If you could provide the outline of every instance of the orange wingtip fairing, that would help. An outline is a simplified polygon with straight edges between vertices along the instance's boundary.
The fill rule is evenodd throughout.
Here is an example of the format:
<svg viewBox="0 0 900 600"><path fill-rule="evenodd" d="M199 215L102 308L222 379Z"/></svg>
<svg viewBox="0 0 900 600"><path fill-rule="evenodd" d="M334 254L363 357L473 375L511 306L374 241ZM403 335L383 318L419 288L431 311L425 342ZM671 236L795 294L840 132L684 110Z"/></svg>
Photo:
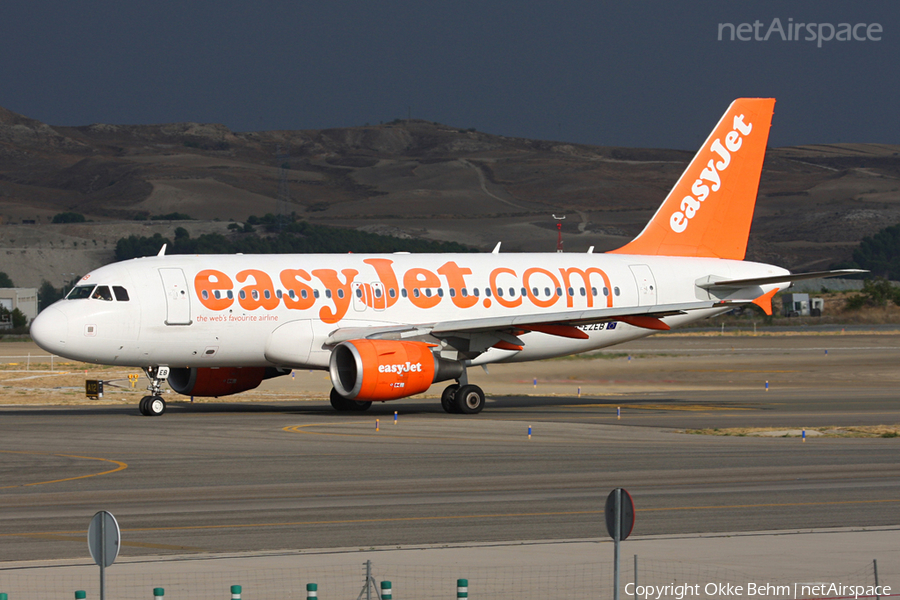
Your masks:
<svg viewBox="0 0 900 600"><path fill-rule="evenodd" d="M771 316L773 313L772 302L774 295L778 292L780 288L776 288L765 294L755 299L753 303L761 308L765 313L767 315Z"/></svg>
<svg viewBox="0 0 900 600"><path fill-rule="evenodd" d="M755 205L775 100L744 98L733 102L642 233L631 242L611 253L621 254L708 257L740 260L744 258Z"/></svg>
<svg viewBox="0 0 900 600"><path fill-rule="evenodd" d="M647 329L664 331L671 330L670 326L656 317L642 316L626 316L622 317L618 317L618 320L633 326Z"/></svg>
<svg viewBox="0 0 900 600"><path fill-rule="evenodd" d="M550 335L574 339L589 339L589 336L583 331L571 325L563 325L544 324L540 325L528 325L527 330L544 333Z"/></svg>

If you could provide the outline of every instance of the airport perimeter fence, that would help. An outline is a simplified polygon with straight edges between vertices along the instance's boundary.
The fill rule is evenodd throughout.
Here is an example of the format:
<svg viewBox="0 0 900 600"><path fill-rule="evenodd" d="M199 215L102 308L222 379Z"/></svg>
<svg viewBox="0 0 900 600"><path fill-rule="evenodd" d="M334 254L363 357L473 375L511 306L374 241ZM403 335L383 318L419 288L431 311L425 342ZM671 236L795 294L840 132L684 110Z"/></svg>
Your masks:
<svg viewBox="0 0 900 600"><path fill-rule="evenodd" d="M487 600L613 599L613 562L590 562L560 566L465 566L451 565L413 566L374 561L325 567L239 570L216 568L215 561L187 561L132 563L110 567L106 572L106 599L111 600L153 600L155 588L164 590L164 600L228 600L232 598L232 585L240 585L240 600L302 600L308 598L307 584L316 583L317 600L381 600L381 582L390 582L391 600L452 600L456 598ZM637 586L654 586L649 598L679 600L764 597L770 599L840 597L824 588L817 594L798 594L794 584L836 584L869 588L876 585L877 565L873 562L863 563L854 571L844 574L798 574L795 580L774 580L764 574L750 574L726 568L675 561L639 560L623 557L620 574L620 600L637 599L634 574L637 563ZM92 566L0 569L0 594L5 593L9 600L72 600L76 591L85 591L87 600L100 599L98 568ZM468 595L460 595L457 585L460 579L466 579ZM757 586L755 594L748 594L748 584ZM742 593L735 593L735 586L742 586Z"/></svg>

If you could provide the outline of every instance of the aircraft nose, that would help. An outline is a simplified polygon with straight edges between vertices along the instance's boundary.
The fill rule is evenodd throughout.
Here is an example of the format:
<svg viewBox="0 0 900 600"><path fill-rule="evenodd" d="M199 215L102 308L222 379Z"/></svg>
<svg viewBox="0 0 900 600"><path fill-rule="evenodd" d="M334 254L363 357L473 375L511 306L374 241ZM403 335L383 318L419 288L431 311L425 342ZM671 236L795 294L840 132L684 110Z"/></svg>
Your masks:
<svg viewBox="0 0 900 600"><path fill-rule="evenodd" d="M31 336L37 345L46 351L56 354L61 354L65 347L68 328L68 320L65 314L56 308L48 307L40 313L32 322L30 329Z"/></svg>

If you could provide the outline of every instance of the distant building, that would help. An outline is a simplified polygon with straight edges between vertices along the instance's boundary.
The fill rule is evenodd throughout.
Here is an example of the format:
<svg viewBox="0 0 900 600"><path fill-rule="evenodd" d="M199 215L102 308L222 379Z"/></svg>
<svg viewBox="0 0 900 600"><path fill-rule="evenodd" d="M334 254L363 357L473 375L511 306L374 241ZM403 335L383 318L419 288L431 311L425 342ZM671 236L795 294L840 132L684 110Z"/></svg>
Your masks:
<svg viewBox="0 0 900 600"><path fill-rule="evenodd" d="M11 312L17 308L24 314L29 323L37 316L38 312L37 288L0 288L0 306L2 306ZM6 324L0 324L1 326Z"/></svg>
<svg viewBox="0 0 900 600"><path fill-rule="evenodd" d="M790 293L782 295L782 315L787 317L804 316L821 316L824 306L824 300L821 298L814 298L810 300L809 294L803 293Z"/></svg>

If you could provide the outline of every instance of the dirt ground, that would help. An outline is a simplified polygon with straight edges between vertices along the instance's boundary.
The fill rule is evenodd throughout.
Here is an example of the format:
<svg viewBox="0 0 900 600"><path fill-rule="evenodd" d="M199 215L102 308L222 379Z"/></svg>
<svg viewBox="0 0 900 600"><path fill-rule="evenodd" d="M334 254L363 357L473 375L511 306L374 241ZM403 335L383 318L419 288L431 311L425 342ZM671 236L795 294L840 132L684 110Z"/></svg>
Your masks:
<svg viewBox="0 0 900 600"><path fill-rule="evenodd" d="M657 335L590 355L526 363L489 365L487 372L480 368L469 369L470 382L483 386L489 396L512 395L570 396L575 395L608 397L622 394L727 389L762 390L767 382L773 389L800 388L813 381L849 391L867 387L900 386L900 330L843 333L839 331L810 334L784 331L753 334L683 333ZM0 405L137 404L149 383L139 369L100 366L73 362L50 356L30 341L0 342ZM297 370L288 376L268 380L255 390L221 399L195 399L200 402L308 401L327 405L331 385L326 371ZM85 398L84 386L86 378L106 381L104 397L98 401ZM420 397L437 397L444 386L437 384ZM170 392L168 402L191 400ZM133 387L127 376L137 376Z"/></svg>

